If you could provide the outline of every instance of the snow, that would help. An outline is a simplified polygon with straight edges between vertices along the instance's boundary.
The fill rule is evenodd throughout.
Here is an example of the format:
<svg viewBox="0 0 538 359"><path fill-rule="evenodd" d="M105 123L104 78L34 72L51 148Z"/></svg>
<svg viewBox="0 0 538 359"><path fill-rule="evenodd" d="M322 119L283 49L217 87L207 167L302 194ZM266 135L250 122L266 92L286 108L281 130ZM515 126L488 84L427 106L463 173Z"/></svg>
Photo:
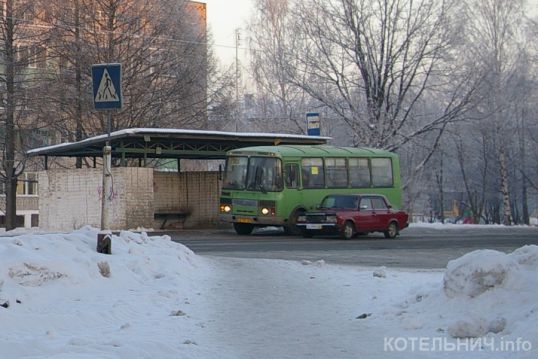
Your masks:
<svg viewBox="0 0 538 359"><path fill-rule="evenodd" d="M532 226L522 225L517 225L507 226L500 224L472 224L452 223L448 223L435 222L431 223L421 222L417 222L415 223L410 223L409 227L418 228L423 228L439 230L450 230L473 229L482 229L480 230L488 229L511 228L525 228L532 229Z"/></svg>
<svg viewBox="0 0 538 359"><path fill-rule="evenodd" d="M201 130L179 129L147 128L129 128L111 132L110 135L105 134L92 137L76 142L65 142L60 144L31 149L26 152L30 155L39 155L41 152L60 149L77 145L89 144L94 142L98 142L106 138L113 139L129 136L138 135L190 135L195 136L199 135L208 136L221 136L230 137L231 140L237 138L266 138L297 139L310 140L317 139L330 140L332 137L300 135L293 134L273 133L249 132L233 132L217 131Z"/></svg>
<svg viewBox="0 0 538 359"><path fill-rule="evenodd" d="M475 251L450 262L445 271L395 269L383 267L372 268L332 265L322 260L301 262L200 256L166 236L156 236L125 231L112 237L112 256L95 252L97 229L85 227L71 233L29 233L0 238L0 358L51 358L55 359L118 358L430 358L438 357L475 358L536 358L538 353L538 246L525 246L509 254L487 250Z"/></svg>

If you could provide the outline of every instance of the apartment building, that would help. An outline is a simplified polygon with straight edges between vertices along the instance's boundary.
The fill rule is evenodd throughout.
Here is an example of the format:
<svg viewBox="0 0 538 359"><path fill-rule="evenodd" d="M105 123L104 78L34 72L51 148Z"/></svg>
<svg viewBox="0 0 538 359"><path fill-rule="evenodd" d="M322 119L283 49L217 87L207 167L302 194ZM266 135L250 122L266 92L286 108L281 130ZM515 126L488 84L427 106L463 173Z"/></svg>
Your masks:
<svg viewBox="0 0 538 359"><path fill-rule="evenodd" d="M4 154L11 140L15 148L13 168L17 173L24 169L17 179L17 226L36 226L38 222L37 172L44 168L41 158L27 160L24 154L27 149L67 142L72 142L104 133L108 130L106 114L93 110L90 70L94 63L117 62L122 64L122 85L124 96L124 108L113 115L111 130L134 127L168 127L203 128L207 122L206 106L207 82L206 5L200 2L176 0L131 1L113 0L106 3L89 0L1 0L0 5L0 26L2 30L0 37L0 151ZM0 159L0 228L5 222L5 183L1 179L7 168ZM90 167L96 164L64 159L48 164L49 168ZM13 140L7 137L11 122L13 130Z"/></svg>

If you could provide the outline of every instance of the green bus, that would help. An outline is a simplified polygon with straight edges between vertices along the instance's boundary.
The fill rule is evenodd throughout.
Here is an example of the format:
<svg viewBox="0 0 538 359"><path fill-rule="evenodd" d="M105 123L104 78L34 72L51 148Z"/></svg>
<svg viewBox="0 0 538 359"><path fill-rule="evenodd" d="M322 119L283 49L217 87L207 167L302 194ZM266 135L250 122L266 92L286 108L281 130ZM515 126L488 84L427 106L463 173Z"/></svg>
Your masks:
<svg viewBox="0 0 538 359"><path fill-rule="evenodd" d="M241 235L250 234L255 227L274 226L283 226L288 233L298 233L295 224L298 216L307 211L314 210L326 195L340 193L378 193L386 196L394 207L401 207L401 185L399 159L397 155L391 152L372 148L354 148L323 145L282 145L278 146L260 146L237 149L228 152L227 156L220 202L219 216L222 221L232 223L236 232Z"/></svg>

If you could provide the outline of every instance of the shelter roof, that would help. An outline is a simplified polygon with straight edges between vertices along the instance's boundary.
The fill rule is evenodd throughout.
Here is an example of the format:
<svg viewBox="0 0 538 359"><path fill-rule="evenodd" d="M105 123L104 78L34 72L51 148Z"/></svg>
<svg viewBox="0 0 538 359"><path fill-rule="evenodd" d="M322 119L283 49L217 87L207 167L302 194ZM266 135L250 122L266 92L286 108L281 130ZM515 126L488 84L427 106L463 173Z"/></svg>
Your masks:
<svg viewBox="0 0 538 359"><path fill-rule="evenodd" d="M27 155L32 156L77 157L101 157L105 143L110 142L113 158L172 158L203 159L220 159L225 158L226 152L237 148L268 145L291 144L300 144L307 145L324 144L330 139L329 137L271 133L254 133L175 129L147 128L131 128L89 138L76 142L71 142L28 150Z"/></svg>

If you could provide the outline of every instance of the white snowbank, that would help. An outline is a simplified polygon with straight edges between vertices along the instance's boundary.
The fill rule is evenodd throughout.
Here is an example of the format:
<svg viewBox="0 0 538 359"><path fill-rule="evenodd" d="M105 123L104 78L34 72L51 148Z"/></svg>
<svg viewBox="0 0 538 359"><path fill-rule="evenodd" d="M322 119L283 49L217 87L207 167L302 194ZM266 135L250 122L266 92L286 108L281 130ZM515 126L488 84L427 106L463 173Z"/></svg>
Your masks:
<svg viewBox="0 0 538 359"><path fill-rule="evenodd" d="M479 250L467 254L455 260L449 261L444 277L444 290L446 295L451 298L462 295L471 297L471 298L481 294L487 290L502 286L505 282L510 272L516 270L517 263L514 259L502 252L491 250Z"/></svg>
<svg viewBox="0 0 538 359"><path fill-rule="evenodd" d="M531 245L520 248L509 254L491 250L480 250L469 253L448 263L441 285L436 285L432 288L421 287L413 294L414 298L409 299L399 306L400 311L393 315L403 322L420 323L417 328L449 334L452 338L475 338L485 336L492 336L500 338L526 338L538 346L538 246ZM422 298L418 302L415 298Z"/></svg>
<svg viewBox="0 0 538 359"><path fill-rule="evenodd" d="M123 232L112 238L112 256L95 253L97 229L86 227L69 234L32 234L0 238L0 358L47 358L51 359L114 358L231 358L374 358L397 357L432 358L438 355L465 358L534 358L538 356L538 246L525 246L509 254L486 250L472 252L449 263L445 272L431 270L409 271L386 268L364 268L331 265L320 259L297 262L252 259L204 258L166 236L149 237L144 233ZM388 353L384 343L386 338L446 338L447 339L486 337L498 340L523 340L532 344L532 350L521 352L480 351L452 353L418 352Z"/></svg>

